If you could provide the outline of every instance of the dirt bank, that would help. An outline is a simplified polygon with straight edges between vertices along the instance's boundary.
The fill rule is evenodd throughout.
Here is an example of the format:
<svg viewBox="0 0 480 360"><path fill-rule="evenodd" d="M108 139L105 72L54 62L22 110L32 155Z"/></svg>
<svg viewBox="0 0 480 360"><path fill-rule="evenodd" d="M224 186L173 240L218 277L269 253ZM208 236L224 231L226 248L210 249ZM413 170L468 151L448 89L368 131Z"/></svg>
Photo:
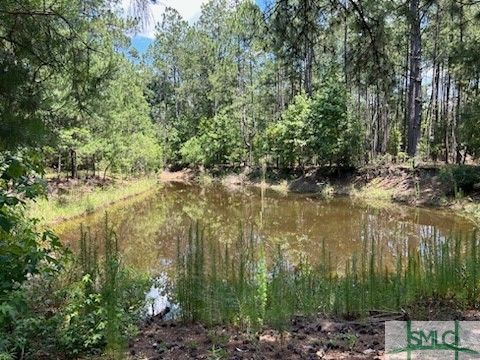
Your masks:
<svg viewBox="0 0 480 360"><path fill-rule="evenodd" d="M217 181L232 189L244 186L261 186L284 192L311 193L325 196L346 195L370 201L379 201L401 203L413 206L450 207L476 217L475 213L480 211L474 205L480 202L480 182L466 187L457 189L456 181L450 173L455 171L455 166L423 165L414 167L407 165L392 164L377 166L366 166L359 169L344 169L312 168L304 171L268 169L264 172L259 169L244 168L239 170L217 168L208 172L186 170L179 172L167 172L162 175L163 181L183 181L203 183ZM480 171L475 166L463 167L480 178ZM463 176L460 181L472 174L455 176Z"/></svg>

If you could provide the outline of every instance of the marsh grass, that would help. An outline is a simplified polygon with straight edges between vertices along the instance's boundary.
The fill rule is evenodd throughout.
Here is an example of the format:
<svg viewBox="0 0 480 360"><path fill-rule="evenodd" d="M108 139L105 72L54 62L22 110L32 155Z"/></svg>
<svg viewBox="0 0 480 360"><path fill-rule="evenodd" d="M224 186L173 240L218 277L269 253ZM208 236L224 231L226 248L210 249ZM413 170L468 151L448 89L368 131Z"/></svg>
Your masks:
<svg viewBox="0 0 480 360"><path fill-rule="evenodd" d="M186 321L199 321L209 324L228 323L254 330L266 324L283 331L295 314L308 315L320 313L352 318L368 315L372 311L396 312L407 308L421 298L442 299L455 299L457 304L467 307L478 307L479 246L476 234L463 238L445 238L434 231L427 237L415 244L400 244L390 251L394 254L390 261L383 248L375 239L366 237L361 251L345 261L334 260L323 243L321 258L314 263L302 258L297 264L291 263L285 253L278 247L267 259L265 243L251 231L247 233L242 229L237 240L228 245L209 240L201 226L197 225L191 228L187 241L178 240L177 255L177 271L173 289L175 300L179 306L182 319Z"/></svg>
<svg viewBox="0 0 480 360"><path fill-rule="evenodd" d="M180 306L182 319L186 321L202 321L208 324L223 323L235 323L247 328L254 328L260 326L265 316L267 289L267 274L266 263L261 243L251 233L247 238L242 231L238 239L232 245L223 245L217 242L206 241L203 228L202 230L198 224L190 229L188 239L185 244L179 239L177 243L177 267L174 291L174 299Z"/></svg>
<svg viewBox="0 0 480 360"><path fill-rule="evenodd" d="M115 202L147 191L153 188L157 183L156 178L143 178L133 180L123 181L109 186L90 189L83 186L74 187L64 194L53 196L33 202L29 205L28 213L31 217L40 219L43 223L48 224L57 222L61 220L66 220L78 216L91 213L105 206L110 205Z"/></svg>

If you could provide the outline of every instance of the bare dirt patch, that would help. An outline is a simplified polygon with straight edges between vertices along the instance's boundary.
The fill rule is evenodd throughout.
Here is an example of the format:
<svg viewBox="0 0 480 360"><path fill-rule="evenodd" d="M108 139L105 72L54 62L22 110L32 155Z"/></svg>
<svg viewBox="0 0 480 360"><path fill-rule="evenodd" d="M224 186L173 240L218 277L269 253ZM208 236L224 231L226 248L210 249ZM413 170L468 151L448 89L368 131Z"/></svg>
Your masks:
<svg viewBox="0 0 480 360"><path fill-rule="evenodd" d="M175 171L171 171L167 170L163 171L160 175L160 180L164 182L182 182L189 183L193 181L196 175L196 172L190 169L183 169L185 170Z"/></svg>
<svg viewBox="0 0 480 360"><path fill-rule="evenodd" d="M421 299L413 306L400 313L393 313L372 311L369 317L357 320L322 316L312 317L296 316L283 332L266 327L257 333L249 333L232 326L222 326L206 327L200 324L184 324L173 321L165 321L158 317L152 318L142 326L139 336L129 344L128 358L132 360L173 359L177 360L190 359L303 359L311 360L318 359L384 359L385 333L385 321L396 320L404 321L409 319L420 320L440 320L451 321L455 320L480 321L480 314L479 310L460 310L461 306L452 299L428 299Z"/></svg>
<svg viewBox="0 0 480 360"><path fill-rule="evenodd" d="M140 336L129 345L129 359L383 359L384 327L382 321L348 322L325 318L314 319L301 317L296 317L287 331L281 332L267 328L256 334L250 334L233 327L219 326L211 328L207 328L200 324L184 325L169 321L153 320L142 328Z"/></svg>
<svg viewBox="0 0 480 360"><path fill-rule="evenodd" d="M113 185L116 181L112 178L106 178L95 176L96 177L80 178L76 179L68 178L53 178L48 180L47 187L48 194L53 196L66 194L74 190L80 190L86 193L91 192L93 189L105 187Z"/></svg>

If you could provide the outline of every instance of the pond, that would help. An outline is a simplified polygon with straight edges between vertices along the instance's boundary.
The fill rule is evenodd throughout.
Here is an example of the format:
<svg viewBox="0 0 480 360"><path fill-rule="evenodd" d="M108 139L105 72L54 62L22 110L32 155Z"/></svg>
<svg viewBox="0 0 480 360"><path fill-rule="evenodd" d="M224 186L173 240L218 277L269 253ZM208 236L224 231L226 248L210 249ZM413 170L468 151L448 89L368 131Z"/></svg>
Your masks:
<svg viewBox="0 0 480 360"><path fill-rule="evenodd" d="M280 249L292 263L305 258L312 262L321 257L322 249L327 249L334 262L340 264L346 259L365 250L365 240L376 243L379 255L384 259L385 264L391 263L399 248L418 247L422 239L433 238L441 242L451 237L466 237L474 231L474 224L452 212L394 205L378 208L344 197L327 200L315 196L302 194L285 194L270 190L251 188L233 190L217 185L203 187L181 183L167 183L152 191L116 204L107 209L109 220L116 230L124 262L140 270L159 275L175 262L177 251L177 239L186 239L190 228L196 224L205 230L205 236L211 240L226 243L235 241L242 232L264 241L267 255ZM60 224L56 230L64 242L69 244L75 249L80 233L79 228L82 223L94 234L103 231L105 210Z"/></svg>

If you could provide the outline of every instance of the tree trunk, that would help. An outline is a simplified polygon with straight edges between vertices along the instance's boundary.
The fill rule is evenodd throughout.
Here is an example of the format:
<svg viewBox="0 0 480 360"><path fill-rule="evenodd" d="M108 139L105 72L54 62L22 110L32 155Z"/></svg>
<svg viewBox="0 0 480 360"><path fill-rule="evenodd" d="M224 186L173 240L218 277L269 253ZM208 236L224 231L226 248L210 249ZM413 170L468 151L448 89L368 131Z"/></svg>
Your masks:
<svg viewBox="0 0 480 360"><path fill-rule="evenodd" d="M344 13L344 32L343 47L344 57L343 55L344 67L344 76L345 86L348 90L349 89L348 78L348 52L347 54L348 48L347 44L348 42L348 1L345 1L344 8L345 6Z"/></svg>
<svg viewBox="0 0 480 360"><path fill-rule="evenodd" d="M305 58L304 81L304 86L305 92L309 97L312 96L313 92L312 82L313 60L313 47L311 43L307 40L306 39L305 48L306 46L305 52L306 50Z"/></svg>
<svg viewBox="0 0 480 360"><path fill-rule="evenodd" d="M59 180L61 176L62 164L62 158L61 154L58 155L57 172L57 177Z"/></svg>
<svg viewBox="0 0 480 360"><path fill-rule="evenodd" d="M450 119L449 121L450 115L450 90L451 84L450 65L448 65L447 70L447 83L446 85L447 87L445 91L444 110L445 141L445 145L444 143L445 149L445 163L449 163L450 148L449 143L449 137Z"/></svg>
<svg viewBox="0 0 480 360"><path fill-rule="evenodd" d="M457 97L456 112L455 121L453 129L453 140L454 148L456 152L456 157L455 159L457 164L460 164L462 161L461 147L463 146L459 143L457 138L458 136L460 123L461 119L460 112L462 101L462 87L463 83L462 79L462 75L460 73L457 83ZM459 34L459 41L462 45L464 38L464 9L462 4L460 7L460 12L459 17L460 15Z"/></svg>
<svg viewBox="0 0 480 360"><path fill-rule="evenodd" d="M106 174L111 165L111 163L109 163L104 170L103 176L103 180L107 179L106 178Z"/></svg>
<svg viewBox="0 0 480 360"><path fill-rule="evenodd" d="M407 151L408 155L412 157L416 155L418 142L420 133L421 121L422 100L421 87L422 80L421 67L421 34L420 23L421 21L419 7L419 0L411 0L410 3L410 60L410 78L408 102L409 111L408 126L408 138Z"/></svg>
<svg viewBox="0 0 480 360"><path fill-rule="evenodd" d="M71 163L71 176L74 180L75 179L78 177L77 160L76 156L76 152L74 149L70 149Z"/></svg>
<svg viewBox="0 0 480 360"><path fill-rule="evenodd" d="M404 86L402 90L402 98L401 98L403 118L404 119L403 124L403 132L402 130L403 143L402 149L405 153L406 151L408 140L408 116L409 112L408 105L408 99L409 95L408 91L409 85L409 77L408 79L409 69L410 49L408 43L407 43L405 55L405 59Z"/></svg>
<svg viewBox="0 0 480 360"><path fill-rule="evenodd" d="M439 11L437 7L435 18L435 27L434 46L432 55L433 59L432 69L433 75L430 100L427 116L428 126L427 137L428 135L427 148L427 156L431 157L432 153L432 148L431 150L432 143L435 143L435 137L436 129L438 125L438 91L440 71L440 65L437 59L438 53L438 46L439 24Z"/></svg>

